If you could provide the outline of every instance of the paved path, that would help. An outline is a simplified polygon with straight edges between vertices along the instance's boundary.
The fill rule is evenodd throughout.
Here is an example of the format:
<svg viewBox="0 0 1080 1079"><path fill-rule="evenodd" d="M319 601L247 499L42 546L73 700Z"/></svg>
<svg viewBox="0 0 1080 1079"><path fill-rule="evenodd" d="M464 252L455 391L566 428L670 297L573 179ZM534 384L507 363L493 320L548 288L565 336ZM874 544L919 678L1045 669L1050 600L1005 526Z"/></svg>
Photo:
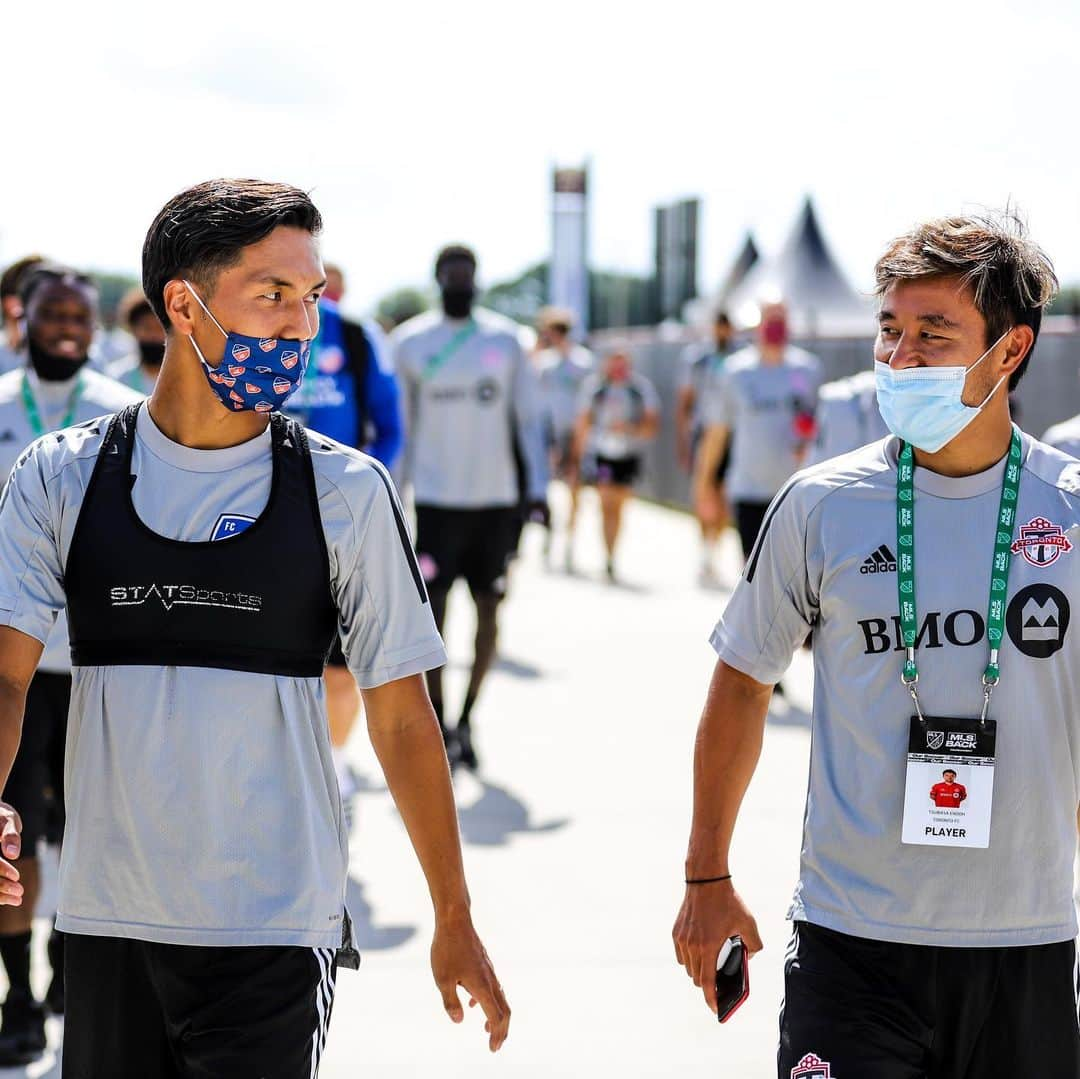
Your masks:
<svg viewBox="0 0 1080 1079"><path fill-rule="evenodd" d="M796 873L808 746L809 662L800 655L788 680L790 706L777 703L756 782L751 788L732 857L740 888L757 915L767 949L752 963L752 998L731 1023L720 1028L673 957L670 930L679 901L690 805L690 766L694 730L714 658L706 640L727 596L696 587L698 551L693 522L678 513L638 503L629 508L620 588L602 583L598 517L590 497L580 525L578 576L543 569L538 531L531 530L503 617L502 656L474 716L484 770L455 780L475 918L514 1009L511 1037L500 1055L490 1056L478 1013L456 1028L445 1017L427 965L432 921L425 885L362 730L349 748L365 784L352 851L349 901L365 952L361 972L342 971L321 1079L503 1076L522 1079L695 1077L769 1079L775 1074L776 1017L781 995L780 969L789 930L783 918ZM452 706L463 694L472 629L465 595L451 597L449 700ZM0 1077L59 1078L56 1056L25 1070L0 1070ZM734 546L724 551L729 578L738 571Z"/></svg>
<svg viewBox="0 0 1080 1079"><path fill-rule="evenodd" d="M793 708L778 704L732 860L742 891L758 915L766 949L753 963L752 998L731 1023L720 1028L674 960L669 934L679 900L688 823L692 740L714 658L706 639L727 596L696 587L697 545L693 523L682 515L643 504L631 506L622 561L625 587L601 584L597 517L590 501L579 530L581 576L543 570L538 534L529 537L504 616L500 669L492 673L474 720L484 767L479 778L461 774L456 782L475 917L514 1009L511 1038L497 1057L488 1055L478 1015L457 1029L445 1018L427 966L432 920L424 884L369 748L359 736L354 744L355 763L372 787L362 800L352 859L354 915L362 909L368 940L361 972L341 974L323 1077L440 1075L441 1079L495 1075L522 1079L611 1075L626 1079L667 1076L769 1077L775 1074L776 1017L781 995L780 969L788 934L784 914L796 873L808 743L809 665L801 655L791 679ZM467 597L454 595L451 608L449 701L461 699L471 636ZM735 551L728 550L728 573L736 573Z"/></svg>

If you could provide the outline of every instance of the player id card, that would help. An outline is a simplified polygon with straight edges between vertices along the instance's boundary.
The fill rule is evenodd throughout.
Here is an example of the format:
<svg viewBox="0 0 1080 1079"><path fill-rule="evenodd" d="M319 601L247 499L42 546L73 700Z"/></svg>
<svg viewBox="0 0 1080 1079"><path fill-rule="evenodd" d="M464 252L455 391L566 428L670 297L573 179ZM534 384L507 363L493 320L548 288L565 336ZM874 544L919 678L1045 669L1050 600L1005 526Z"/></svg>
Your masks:
<svg viewBox="0 0 1080 1079"><path fill-rule="evenodd" d="M904 844L982 848L989 847L997 722L935 717L925 717L925 723L911 716L902 836Z"/></svg>

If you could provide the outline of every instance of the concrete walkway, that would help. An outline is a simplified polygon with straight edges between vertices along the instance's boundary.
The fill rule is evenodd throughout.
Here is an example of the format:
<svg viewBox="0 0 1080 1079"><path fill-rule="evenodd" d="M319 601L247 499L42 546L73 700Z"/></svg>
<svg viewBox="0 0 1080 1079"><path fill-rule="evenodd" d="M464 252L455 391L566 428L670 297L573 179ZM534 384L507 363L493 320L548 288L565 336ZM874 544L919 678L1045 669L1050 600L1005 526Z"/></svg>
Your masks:
<svg viewBox="0 0 1080 1079"><path fill-rule="evenodd" d="M787 681L789 703L776 703L757 779L748 796L731 863L741 891L757 915L766 950L753 961L751 998L729 1025L719 1026L674 958L669 934L680 901L690 805L690 771L694 731L714 659L706 640L728 594L697 587L698 547L693 522L678 513L639 503L630 506L620 560L622 586L603 583L598 513L590 495L579 526L579 575L544 570L539 529L530 529L503 616L501 662L490 678L474 718L483 771L455 779L475 918L514 1009L510 1038L500 1055L489 1055L478 1010L457 1028L445 1016L427 964L433 920L423 879L362 729L349 748L364 785L352 847L349 901L364 955L360 972L341 971L321 1078L332 1079L501 1076L522 1079L691 1077L769 1079L775 1074L776 1019L781 997L781 965L789 931L783 917L796 875L808 748L809 660L800 654ZM466 594L451 596L447 693L451 714L463 695L472 631ZM0 1070L0 1078L60 1079L57 1052L27 1069ZM729 581L737 576L739 561L732 536L723 559ZM52 1041L59 1044L62 1025L50 1020ZM43 952L47 921L36 936Z"/></svg>
<svg viewBox="0 0 1080 1079"><path fill-rule="evenodd" d="M366 740L358 736L353 745L356 766L371 786L361 799L352 860L352 910L367 939L361 972L342 972L322 1075L326 1079L360 1076L511 1076L518 1079L609 1075L627 1079L676 1075L764 1079L775 1074L776 1019L781 997L781 965L788 934L784 914L796 874L808 747L809 662L800 655L790 680L790 707L777 703L757 780L749 796L732 861L740 889L758 916L766 950L752 962L752 997L732 1022L720 1028L675 960L669 934L679 902L690 806L690 767L694 732L714 658L706 639L728 595L697 588L698 548L693 522L681 515L641 503L630 507L621 557L622 587L602 583L598 517L590 498L579 529L579 576L544 571L539 530L531 529L504 614L500 667L491 675L474 719L483 772L456 780L474 915L514 1010L510 1039L498 1056L489 1055L478 1013L456 1028L445 1017L427 965L432 919L424 883ZM463 693L472 632L465 594L451 597L449 713ZM723 553L729 578L738 572L734 544Z"/></svg>

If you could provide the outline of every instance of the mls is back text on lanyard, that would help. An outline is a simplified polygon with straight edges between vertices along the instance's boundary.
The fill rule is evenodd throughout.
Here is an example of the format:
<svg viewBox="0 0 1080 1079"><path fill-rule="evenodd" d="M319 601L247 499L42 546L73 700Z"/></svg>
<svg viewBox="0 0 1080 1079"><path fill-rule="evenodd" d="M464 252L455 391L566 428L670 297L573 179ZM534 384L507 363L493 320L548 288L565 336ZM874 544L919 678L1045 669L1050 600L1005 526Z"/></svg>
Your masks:
<svg viewBox="0 0 1080 1079"><path fill-rule="evenodd" d="M996 721L988 718L992 694L1000 679L1000 652L1005 624L1006 603L1022 465L1022 443L1019 431L1014 427L1003 476L991 570L987 620L989 661L982 675L983 701L980 719L924 716L918 694L917 638L918 626L915 579L915 528L914 451L910 444L902 444L898 460L896 504L898 557L897 570L900 622L905 655L901 678L914 703L915 715L911 716L902 842L938 846L989 847L996 732Z"/></svg>

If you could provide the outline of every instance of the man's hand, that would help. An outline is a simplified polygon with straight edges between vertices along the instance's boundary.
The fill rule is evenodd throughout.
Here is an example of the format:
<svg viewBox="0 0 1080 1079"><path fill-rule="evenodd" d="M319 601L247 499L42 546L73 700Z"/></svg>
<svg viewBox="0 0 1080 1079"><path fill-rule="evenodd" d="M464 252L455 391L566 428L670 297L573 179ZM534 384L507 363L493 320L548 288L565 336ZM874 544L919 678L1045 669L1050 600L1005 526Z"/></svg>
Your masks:
<svg viewBox="0 0 1080 1079"><path fill-rule="evenodd" d="M688 885L682 906L673 929L673 937L677 959L697 986L702 989L708 1007L716 1014L717 1010L715 979L718 956L727 940L736 935L741 936L749 956L761 950L762 944L755 920L728 880L704 885Z"/></svg>
<svg viewBox="0 0 1080 1079"><path fill-rule="evenodd" d="M489 1047L492 1052L498 1051L506 1040L510 1019L510 1009L487 954L468 917L452 923L437 924L431 951L432 970L447 1013L453 1022L460 1023L465 1015L458 993L459 986L469 994L469 1007L480 1005L486 1018L485 1029L489 1036Z"/></svg>
<svg viewBox="0 0 1080 1079"><path fill-rule="evenodd" d="M18 859L21 851L21 840L20 836L22 825L19 815L13 808L5 803L0 802L0 849L4 857L0 859L0 905L20 906L22 902L23 890L18 869L6 859Z"/></svg>

